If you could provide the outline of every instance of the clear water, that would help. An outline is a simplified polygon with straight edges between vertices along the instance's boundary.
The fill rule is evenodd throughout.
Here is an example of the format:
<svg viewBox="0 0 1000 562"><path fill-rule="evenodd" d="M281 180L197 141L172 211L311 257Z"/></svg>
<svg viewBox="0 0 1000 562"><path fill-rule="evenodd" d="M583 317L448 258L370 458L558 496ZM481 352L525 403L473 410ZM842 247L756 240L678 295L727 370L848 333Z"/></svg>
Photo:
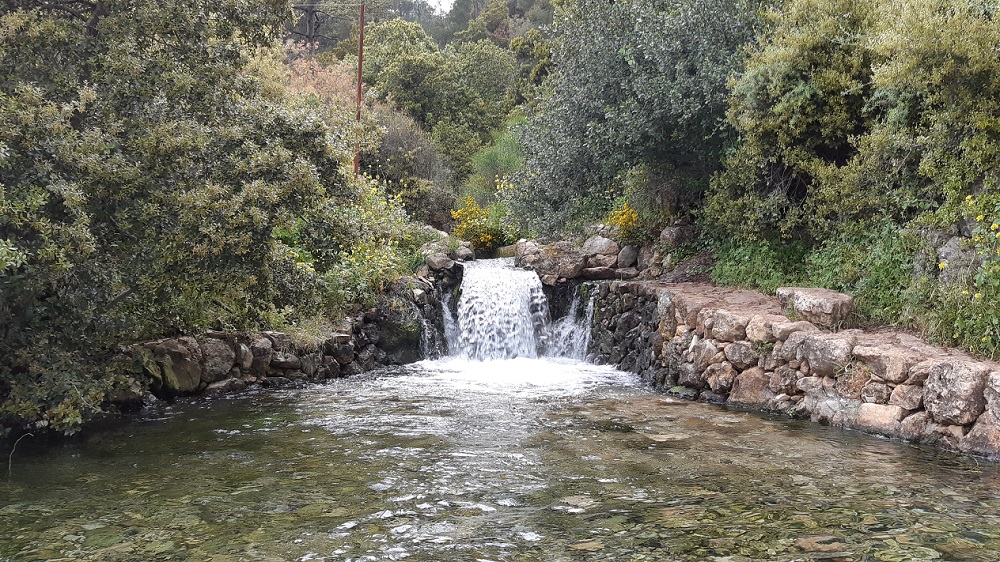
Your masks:
<svg viewBox="0 0 1000 562"><path fill-rule="evenodd" d="M1000 560L1000 469L970 460L838 430L670 399L647 392L631 374L567 360L520 359L480 363L462 360L428 362L308 388L173 405L138 421L57 447L34 451L26 439L12 458L12 475L0 477L0 560L102 560L557 561L584 560Z"/></svg>
<svg viewBox="0 0 1000 562"><path fill-rule="evenodd" d="M567 321L548 324L536 279L489 263L468 270L458 316L446 322L453 358L380 371L319 386L211 400L180 402L152 411L139 420L54 447L25 441L10 459L10 474L0 475L0 561L358 561L469 562L839 560L1000 560L1000 467L829 428L651 395L633 375L552 355L581 357L586 345L574 310Z"/></svg>

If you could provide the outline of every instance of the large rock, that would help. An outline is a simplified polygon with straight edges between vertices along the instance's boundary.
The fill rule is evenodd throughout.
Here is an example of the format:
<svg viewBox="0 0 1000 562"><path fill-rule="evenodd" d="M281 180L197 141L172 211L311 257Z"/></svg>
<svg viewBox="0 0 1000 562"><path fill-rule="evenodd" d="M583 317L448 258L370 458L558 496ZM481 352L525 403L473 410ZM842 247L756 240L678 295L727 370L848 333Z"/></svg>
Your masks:
<svg viewBox="0 0 1000 562"><path fill-rule="evenodd" d="M997 419L991 412L988 411L979 417L972 429L958 442L958 450L965 453L995 458L1000 456L1000 424Z"/></svg>
<svg viewBox="0 0 1000 562"><path fill-rule="evenodd" d="M726 347L724 351L726 359L734 365L737 369L742 370L758 365L759 359L757 353L749 342L743 341L737 341Z"/></svg>
<svg viewBox="0 0 1000 562"><path fill-rule="evenodd" d="M919 386L905 384L896 386L892 391L888 403L891 405L896 405L908 410L917 410L922 406L923 392L923 387Z"/></svg>
<svg viewBox="0 0 1000 562"><path fill-rule="evenodd" d="M578 277L585 266L585 256L576 249L572 243L564 241L544 246L532 241L519 241L515 246L516 251L515 265L534 269L540 276L549 275L570 279Z"/></svg>
<svg viewBox="0 0 1000 562"><path fill-rule="evenodd" d="M783 287L777 289L776 295L783 306L791 308L798 317L818 325L826 327L833 327L842 324L854 310L854 298L848 295L827 289L811 288Z"/></svg>
<svg viewBox="0 0 1000 562"><path fill-rule="evenodd" d="M832 376L843 370L850 361L855 343L855 339L852 334L843 333L835 334L810 334L804 340L802 345L803 355L808 361L813 373L824 376Z"/></svg>
<svg viewBox="0 0 1000 562"><path fill-rule="evenodd" d="M865 402L860 405L855 423L857 428L889 436L898 435L900 428L900 421L906 416L906 410L897 406L872 403Z"/></svg>
<svg viewBox="0 0 1000 562"><path fill-rule="evenodd" d="M910 368L922 361L924 357L910 349L893 346L870 346L858 345L853 350L853 356L872 369L875 374L887 382L897 384L908 380Z"/></svg>
<svg viewBox="0 0 1000 562"><path fill-rule="evenodd" d="M240 367L241 370L248 371L252 365L253 359L253 355L249 347L243 343L239 343L235 349L235 364Z"/></svg>
<svg viewBox="0 0 1000 562"><path fill-rule="evenodd" d="M941 424L964 425L974 422L985 409L986 401L984 394L989 370L984 364L962 361L941 362L932 369L924 386L923 397L924 407L932 416L935 421Z"/></svg>
<svg viewBox="0 0 1000 562"><path fill-rule="evenodd" d="M690 361L698 372L702 372L706 370L719 353L718 349L711 341L703 339L698 339L692 343L688 356Z"/></svg>
<svg viewBox="0 0 1000 562"><path fill-rule="evenodd" d="M728 400L728 404L751 406L764 406L777 395L769 388L770 376L757 366L747 370L737 376Z"/></svg>
<svg viewBox="0 0 1000 562"><path fill-rule="evenodd" d="M590 280L611 280L617 278L617 272L615 269L608 267L590 267L586 268L583 268L580 273L580 277Z"/></svg>
<svg viewBox="0 0 1000 562"><path fill-rule="evenodd" d="M271 358L270 366L275 369L292 370L300 369L302 365L300 358L292 353L278 352Z"/></svg>
<svg viewBox="0 0 1000 562"><path fill-rule="evenodd" d="M682 226L667 226L661 232L659 238L660 244L667 248L674 248L679 246L688 241L690 237L690 229Z"/></svg>
<svg viewBox="0 0 1000 562"><path fill-rule="evenodd" d="M731 342L746 339L746 328L749 321L749 317L745 315L729 311L729 310L720 309L715 311L713 318L713 322L711 332L711 337L717 340L725 342Z"/></svg>
<svg viewBox="0 0 1000 562"><path fill-rule="evenodd" d="M732 364L726 362L710 365L704 374L704 378L713 392L720 395L729 392L737 377L737 372Z"/></svg>
<svg viewBox="0 0 1000 562"><path fill-rule="evenodd" d="M629 246L631 245L622 247L617 256L617 267L622 268L629 268L635 266L637 263L639 253L639 249L635 246Z"/></svg>
<svg viewBox="0 0 1000 562"><path fill-rule="evenodd" d="M250 372L256 375L262 375L266 374L274 353L273 343L268 337L258 336L251 342L250 349L252 357Z"/></svg>
<svg viewBox="0 0 1000 562"><path fill-rule="evenodd" d="M202 380L207 384L221 380L226 377L234 365L236 360L236 355L235 351L231 345L225 341L218 339L209 339L201 343L201 348L204 359L204 369L202 375Z"/></svg>
<svg viewBox="0 0 1000 562"><path fill-rule="evenodd" d="M426 257L426 262L430 269L434 271L437 271L449 269L454 265L454 261L446 254L441 252L433 253Z"/></svg>
<svg viewBox="0 0 1000 562"><path fill-rule="evenodd" d="M620 249L618 244L612 240L599 235L594 235L585 241L581 250L585 256L604 255L613 255L617 258Z"/></svg>
<svg viewBox="0 0 1000 562"><path fill-rule="evenodd" d="M777 339L772 330L773 323L787 323L786 317L769 314L758 314L752 316L749 320L745 330L747 339L752 342L759 343L773 342Z"/></svg>
<svg viewBox="0 0 1000 562"><path fill-rule="evenodd" d="M153 352L162 370L162 393L170 396L194 392L202 383L202 362L203 356L198 342L192 337L185 337L163 340L155 344Z"/></svg>
<svg viewBox="0 0 1000 562"><path fill-rule="evenodd" d="M774 336L778 341L786 341L793 333L800 332L814 332L820 330L810 322L806 321L790 321L786 320L773 322L771 329Z"/></svg>
<svg viewBox="0 0 1000 562"><path fill-rule="evenodd" d="M615 268L617 265L617 254L610 255L598 254L586 258L586 268L596 268L600 267L607 268Z"/></svg>

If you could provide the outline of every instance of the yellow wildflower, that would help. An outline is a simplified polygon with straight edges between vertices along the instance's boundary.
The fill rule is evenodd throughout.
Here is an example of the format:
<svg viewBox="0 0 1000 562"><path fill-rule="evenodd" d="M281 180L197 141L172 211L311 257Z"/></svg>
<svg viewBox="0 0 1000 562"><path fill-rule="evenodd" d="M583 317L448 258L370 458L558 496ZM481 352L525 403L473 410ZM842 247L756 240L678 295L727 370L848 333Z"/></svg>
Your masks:
<svg viewBox="0 0 1000 562"><path fill-rule="evenodd" d="M976 220L977 222L981 222L984 220L985 216L981 214L979 215L977 215Z"/></svg>
<svg viewBox="0 0 1000 562"><path fill-rule="evenodd" d="M940 262L938 265L939 269L942 270L946 269L948 265L947 264L946 262Z"/></svg>
<svg viewBox="0 0 1000 562"><path fill-rule="evenodd" d="M967 290L963 290L962 293L962 295L968 295L971 293Z"/></svg>
<svg viewBox="0 0 1000 562"><path fill-rule="evenodd" d="M982 343L988 342L989 338L988 336L984 336L981 341L984 342Z"/></svg>
<svg viewBox="0 0 1000 562"><path fill-rule="evenodd" d="M982 294L977 292L977 293L974 294L974 299L978 299L982 298Z"/></svg>
<svg viewBox="0 0 1000 562"><path fill-rule="evenodd" d="M1000 224L999 224L995 222L993 224L992 222L991 229L993 231L998 231L996 230L1000 229Z"/></svg>

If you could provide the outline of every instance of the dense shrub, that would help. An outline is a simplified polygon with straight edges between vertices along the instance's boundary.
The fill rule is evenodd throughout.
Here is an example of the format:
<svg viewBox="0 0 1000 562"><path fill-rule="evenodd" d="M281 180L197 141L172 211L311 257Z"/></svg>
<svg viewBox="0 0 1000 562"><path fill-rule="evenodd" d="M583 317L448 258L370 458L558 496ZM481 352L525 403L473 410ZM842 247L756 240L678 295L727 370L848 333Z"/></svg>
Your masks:
<svg viewBox="0 0 1000 562"><path fill-rule="evenodd" d="M524 172L515 179L523 189L516 201L516 214L534 227L552 231L579 220L600 220L621 193L599 195L615 188L615 178L624 170L643 162L691 176L700 182L695 191L703 190L709 173L716 168L731 130L723 124L727 103L726 79L740 66L742 46L753 39L761 3L732 0L690 0L664 3L648 1L620 2L581 0L558 4L552 60L554 65L544 97L521 134L527 155Z"/></svg>

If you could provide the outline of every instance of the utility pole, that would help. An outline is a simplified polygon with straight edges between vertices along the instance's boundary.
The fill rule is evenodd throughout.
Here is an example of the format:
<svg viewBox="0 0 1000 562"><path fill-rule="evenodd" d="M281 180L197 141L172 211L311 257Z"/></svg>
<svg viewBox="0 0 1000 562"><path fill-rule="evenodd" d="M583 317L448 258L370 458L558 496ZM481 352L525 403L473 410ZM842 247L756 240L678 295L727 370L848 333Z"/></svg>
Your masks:
<svg viewBox="0 0 1000 562"><path fill-rule="evenodd" d="M363 97L362 84L363 54L364 46L365 12L365 2L360 5L359 32L358 63L357 90L356 134L356 147L354 159L354 175L356 179L359 175L360 153L362 95Z"/></svg>

